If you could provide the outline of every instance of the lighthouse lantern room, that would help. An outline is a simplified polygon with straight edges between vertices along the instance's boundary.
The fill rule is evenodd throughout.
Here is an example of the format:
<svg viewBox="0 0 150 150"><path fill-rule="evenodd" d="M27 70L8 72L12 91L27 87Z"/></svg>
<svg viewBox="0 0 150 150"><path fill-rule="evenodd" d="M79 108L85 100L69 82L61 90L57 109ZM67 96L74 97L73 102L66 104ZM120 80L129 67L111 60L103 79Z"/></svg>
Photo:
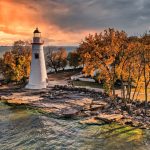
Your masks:
<svg viewBox="0 0 150 150"><path fill-rule="evenodd" d="M41 39L41 33L38 29L37 27L33 33L34 35L33 34L32 50L32 54L31 69L30 73L29 82L26 87L28 89L42 89L47 87L47 76L45 62L43 47L44 42Z"/></svg>

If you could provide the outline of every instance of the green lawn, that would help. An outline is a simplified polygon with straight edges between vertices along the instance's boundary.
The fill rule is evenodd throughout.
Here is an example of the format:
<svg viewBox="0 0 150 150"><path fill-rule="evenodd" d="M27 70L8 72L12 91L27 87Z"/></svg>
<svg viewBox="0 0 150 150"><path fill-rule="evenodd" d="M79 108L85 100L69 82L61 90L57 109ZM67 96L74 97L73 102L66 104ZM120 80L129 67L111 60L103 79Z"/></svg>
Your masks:
<svg viewBox="0 0 150 150"><path fill-rule="evenodd" d="M87 86L93 88L99 88L103 89L103 86L100 84L94 82L82 81L72 81L74 86L78 86L85 87ZM142 100L146 99L145 98L145 95L144 90L145 89L141 90L137 98L135 95L135 98ZM150 100L150 89L148 89L148 100ZM134 90L133 88L132 91L132 95L134 91ZM117 87L116 90L119 90ZM120 95L119 93L118 95Z"/></svg>

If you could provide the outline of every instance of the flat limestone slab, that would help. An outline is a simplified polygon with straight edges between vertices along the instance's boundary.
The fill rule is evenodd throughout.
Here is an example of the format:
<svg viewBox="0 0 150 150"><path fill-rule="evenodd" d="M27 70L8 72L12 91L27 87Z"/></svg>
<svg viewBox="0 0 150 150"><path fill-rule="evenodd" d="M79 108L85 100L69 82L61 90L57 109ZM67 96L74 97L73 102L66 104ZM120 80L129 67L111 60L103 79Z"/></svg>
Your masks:
<svg viewBox="0 0 150 150"><path fill-rule="evenodd" d="M100 114L94 118L99 119L108 123L121 120L123 117L123 115L119 114Z"/></svg>
<svg viewBox="0 0 150 150"><path fill-rule="evenodd" d="M104 122L97 119L94 118L96 117L93 117L85 120L83 120L78 123L82 124L93 125L100 125L104 124Z"/></svg>
<svg viewBox="0 0 150 150"><path fill-rule="evenodd" d="M42 100L43 99L38 96L21 96L23 97L19 96L1 96L0 99L1 100L7 101L8 103L15 104L27 104L34 103L34 102Z"/></svg>

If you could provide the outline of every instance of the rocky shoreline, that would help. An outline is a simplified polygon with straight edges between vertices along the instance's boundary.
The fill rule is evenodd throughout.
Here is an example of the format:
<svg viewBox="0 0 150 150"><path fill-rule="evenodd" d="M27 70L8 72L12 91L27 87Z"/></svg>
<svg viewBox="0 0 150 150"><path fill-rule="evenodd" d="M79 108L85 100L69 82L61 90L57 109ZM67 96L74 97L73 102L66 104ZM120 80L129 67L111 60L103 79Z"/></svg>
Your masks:
<svg viewBox="0 0 150 150"><path fill-rule="evenodd" d="M112 100L106 93L98 92L91 90L83 88L79 88L67 86L61 86L57 85L53 87L50 87L44 90L26 90L23 88L19 89L19 88L6 89L2 89L0 95L0 100L3 102L16 107L24 106L28 108L32 108L37 110L48 115L54 115L55 117L72 118L78 118L78 117L82 118L81 124L99 124L99 125L107 123L116 122L123 125L129 125L140 128L150 129L150 102L147 103L147 112L145 116L145 108L144 110L145 103L138 101L128 102L124 102L121 98L117 97L116 100Z"/></svg>

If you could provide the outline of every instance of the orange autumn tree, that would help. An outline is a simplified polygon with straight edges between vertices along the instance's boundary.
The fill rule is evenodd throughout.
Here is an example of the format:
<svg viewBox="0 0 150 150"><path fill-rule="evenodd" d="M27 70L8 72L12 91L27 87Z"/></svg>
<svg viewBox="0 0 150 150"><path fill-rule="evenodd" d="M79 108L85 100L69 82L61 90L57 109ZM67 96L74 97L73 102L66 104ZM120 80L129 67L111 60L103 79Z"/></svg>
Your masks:
<svg viewBox="0 0 150 150"><path fill-rule="evenodd" d="M98 78L100 79L98 80L104 80L107 88L107 92L114 97L115 97L115 90L114 86L115 82L117 79L116 67L119 62L120 64L120 58L123 54L126 47L127 41L127 36L125 32L123 31L119 31L112 29L107 29L109 30L104 30L104 33L97 34L97 33L94 35L90 35L86 37L85 38L80 44L79 48L78 49L78 54L79 52L81 58L85 65L83 71L88 75L94 76L95 72L98 72L99 74Z"/></svg>
<svg viewBox="0 0 150 150"><path fill-rule="evenodd" d="M6 80L9 81L19 81L23 80L28 77L29 77L30 70L31 56L31 47L29 43L25 41L16 41L12 47L12 49L4 54L2 59L1 60L1 64L2 70L1 72Z"/></svg>
<svg viewBox="0 0 150 150"><path fill-rule="evenodd" d="M50 68L54 69L55 72L59 72L57 71L61 69L64 70L67 64L67 52L65 48L61 47L57 49L57 50L50 47L48 47L48 50L46 54L46 64L48 69Z"/></svg>
<svg viewBox="0 0 150 150"><path fill-rule="evenodd" d="M65 68L67 64L67 54L68 56L67 51L65 48L61 47L58 49L58 61L59 67L63 70L65 70Z"/></svg>
<svg viewBox="0 0 150 150"><path fill-rule="evenodd" d="M140 42L136 41L132 41L132 43L129 39L127 47L123 56L121 59L121 60L117 67L117 73L118 77L122 82L122 96L125 100L126 99L130 100L131 98L132 87L134 86L136 87L133 96L134 97L137 90L140 86L141 77L143 69L142 70L142 65L140 57L140 53L142 46Z"/></svg>
<svg viewBox="0 0 150 150"><path fill-rule="evenodd" d="M148 107L147 102L148 102L148 98L150 99L150 96L148 97L148 92L149 94L148 90L150 86L150 35L146 34L142 37L141 41L142 45L143 45L142 50L140 53L142 63L143 69L144 88L145 98L145 108L147 108ZM146 111L145 112L146 114Z"/></svg>
<svg viewBox="0 0 150 150"><path fill-rule="evenodd" d="M69 52L67 59L69 61L69 65L70 67L74 67L75 70L78 66L82 65L80 63L80 57L77 51L75 50L71 52Z"/></svg>
<svg viewBox="0 0 150 150"><path fill-rule="evenodd" d="M138 98L139 93L144 92L142 91L144 88L145 94L145 99L147 102L148 96L148 88L150 81L150 45L148 41L147 43L148 38L150 38L149 36L145 36L138 38L139 37L133 38L129 37L127 47L123 56L117 68L117 70L118 78L126 83L126 85L122 84L122 91L123 95L122 96L124 99L133 100ZM126 87L126 95L125 92L125 85ZM132 95L131 93L132 91Z"/></svg>

